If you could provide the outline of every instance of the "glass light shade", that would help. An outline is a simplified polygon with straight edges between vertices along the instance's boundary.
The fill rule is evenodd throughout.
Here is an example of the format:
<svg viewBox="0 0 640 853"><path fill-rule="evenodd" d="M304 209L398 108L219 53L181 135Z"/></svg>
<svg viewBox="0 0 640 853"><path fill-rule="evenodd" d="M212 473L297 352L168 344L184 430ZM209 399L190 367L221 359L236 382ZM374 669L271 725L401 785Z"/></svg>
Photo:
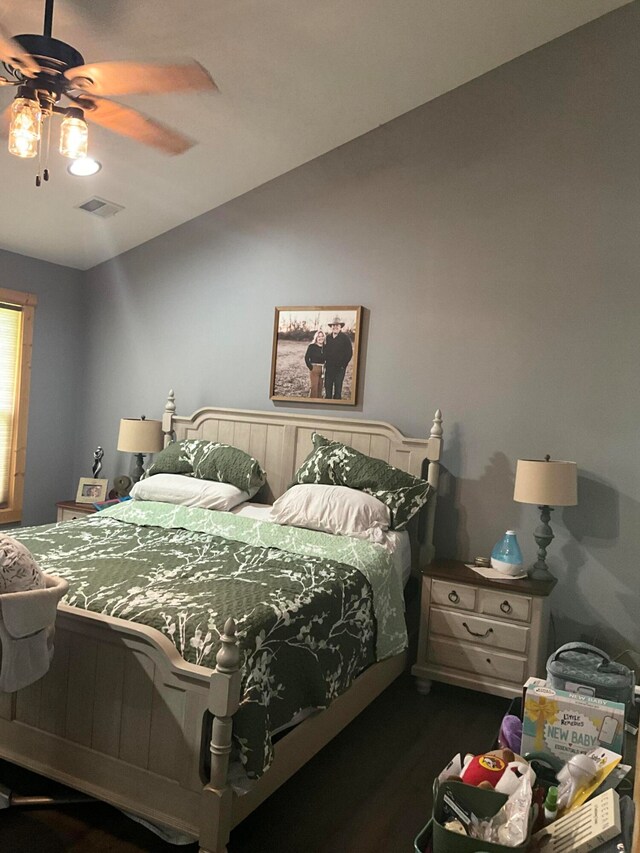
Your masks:
<svg viewBox="0 0 640 853"><path fill-rule="evenodd" d="M38 152L38 145L41 134L42 113L39 103L35 100L24 98L16 98L13 102L11 108L11 118L9 134L9 152L21 158L34 158Z"/></svg>
<svg viewBox="0 0 640 853"><path fill-rule="evenodd" d="M62 155L75 160L86 156L88 147L88 126L84 120L75 116L66 116L62 122L60 136L60 145L59 150Z"/></svg>

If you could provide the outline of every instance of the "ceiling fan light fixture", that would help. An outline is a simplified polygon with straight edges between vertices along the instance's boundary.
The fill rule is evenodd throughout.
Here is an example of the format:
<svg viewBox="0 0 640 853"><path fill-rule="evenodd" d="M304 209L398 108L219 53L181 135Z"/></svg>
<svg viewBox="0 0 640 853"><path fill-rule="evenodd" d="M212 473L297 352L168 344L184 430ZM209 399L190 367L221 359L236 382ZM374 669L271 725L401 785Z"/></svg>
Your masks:
<svg viewBox="0 0 640 853"><path fill-rule="evenodd" d="M13 102L11 108L11 117L8 147L10 153L21 158L34 158L38 152L38 146L41 134L42 112L39 102L33 99L21 97L16 97Z"/></svg>
<svg viewBox="0 0 640 853"><path fill-rule="evenodd" d="M84 157L76 160L69 164L67 170L71 175L84 177L93 175L100 171L103 165L98 161L90 157Z"/></svg>
<svg viewBox="0 0 640 853"><path fill-rule="evenodd" d="M62 155L74 160L78 160L87 156L88 144L88 126L84 120L82 110L70 109L61 124L60 137L60 145L59 150Z"/></svg>
<svg viewBox="0 0 640 853"><path fill-rule="evenodd" d="M28 33L11 37L0 25L0 64L7 70L8 76L0 75L0 85L18 85L17 96L10 112L9 152L21 158L38 158L38 169L35 179L36 188L49 181L48 163L51 134L51 118L62 117L59 148L62 155L74 161L87 157L88 127L85 121L85 110L90 111L91 122L171 155L182 154L196 143L184 134L146 116L135 109L109 99L113 95L156 94L174 92L219 91L208 70L194 60L177 63L140 62L115 60L86 64L82 55L76 48L52 36L54 0L45 0L43 35ZM71 107L64 106L63 97L72 103ZM75 170L72 174L89 174Z"/></svg>

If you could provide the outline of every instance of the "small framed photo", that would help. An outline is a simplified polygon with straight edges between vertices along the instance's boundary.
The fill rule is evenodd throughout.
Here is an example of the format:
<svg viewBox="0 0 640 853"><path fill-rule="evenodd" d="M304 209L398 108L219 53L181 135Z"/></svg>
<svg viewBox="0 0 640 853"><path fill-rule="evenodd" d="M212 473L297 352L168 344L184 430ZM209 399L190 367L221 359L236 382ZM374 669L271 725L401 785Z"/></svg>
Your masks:
<svg viewBox="0 0 640 853"><path fill-rule="evenodd" d="M304 307L277 307L275 311L270 396L273 401L286 401L324 403L334 405L355 405L358 385L358 365L362 312L362 306L308 306Z"/></svg>
<svg viewBox="0 0 640 853"><path fill-rule="evenodd" d="M92 504L96 502L102 502L106 500L108 484L108 479L85 478L81 478L79 482L76 498L76 503L87 503Z"/></svg>

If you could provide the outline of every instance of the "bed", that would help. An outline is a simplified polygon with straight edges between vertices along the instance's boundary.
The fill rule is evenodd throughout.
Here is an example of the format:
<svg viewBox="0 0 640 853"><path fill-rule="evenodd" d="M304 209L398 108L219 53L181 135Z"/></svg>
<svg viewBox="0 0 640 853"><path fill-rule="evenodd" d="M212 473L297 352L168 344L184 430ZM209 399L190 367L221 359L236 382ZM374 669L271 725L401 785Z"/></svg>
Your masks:
<svg viewBox="0 0 640 853"><path fill-rule="evenodd" d="M107 802L150 823L167 827L199 842L201 853L224 853L231 830L339 732L406 668L406 651L390 654L367 667L329 706L287 729L275 744L268 769L241 796L233 785L230 770L234 725L238 723L241 686L239 632L233 618L225 621L216 658L207 665L185 661L164 632L137 622L62 604L58 613L54 659L49 673L37 683L14 694L0 694L0 756ZM437 412L427 439L406 438L389 424L348 418L204 408L189 416L178 416L172 391L162 419L166 440L196 438L232 444L260 460L269 477L255 500L268 505L285 492L296 470L309 453L315 431L429 481L435 493L409 527L412 569L416 573L433 557L433 528L442 439L441 414Z"/></svg>

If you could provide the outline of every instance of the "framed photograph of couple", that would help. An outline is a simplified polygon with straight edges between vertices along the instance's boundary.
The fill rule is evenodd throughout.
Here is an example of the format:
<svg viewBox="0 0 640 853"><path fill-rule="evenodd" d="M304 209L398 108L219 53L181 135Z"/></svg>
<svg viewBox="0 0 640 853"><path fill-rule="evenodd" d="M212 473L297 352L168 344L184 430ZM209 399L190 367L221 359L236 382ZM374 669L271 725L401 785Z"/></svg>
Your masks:
<svg viewBox="0 0 640 853"><path fill-rule="evenodd" d="M336 405L355 405L358 385L358 362L362 315L362 306L300 306L294 307L276 307L273 342L270 399L277 401L309 402Z"/></svg>

